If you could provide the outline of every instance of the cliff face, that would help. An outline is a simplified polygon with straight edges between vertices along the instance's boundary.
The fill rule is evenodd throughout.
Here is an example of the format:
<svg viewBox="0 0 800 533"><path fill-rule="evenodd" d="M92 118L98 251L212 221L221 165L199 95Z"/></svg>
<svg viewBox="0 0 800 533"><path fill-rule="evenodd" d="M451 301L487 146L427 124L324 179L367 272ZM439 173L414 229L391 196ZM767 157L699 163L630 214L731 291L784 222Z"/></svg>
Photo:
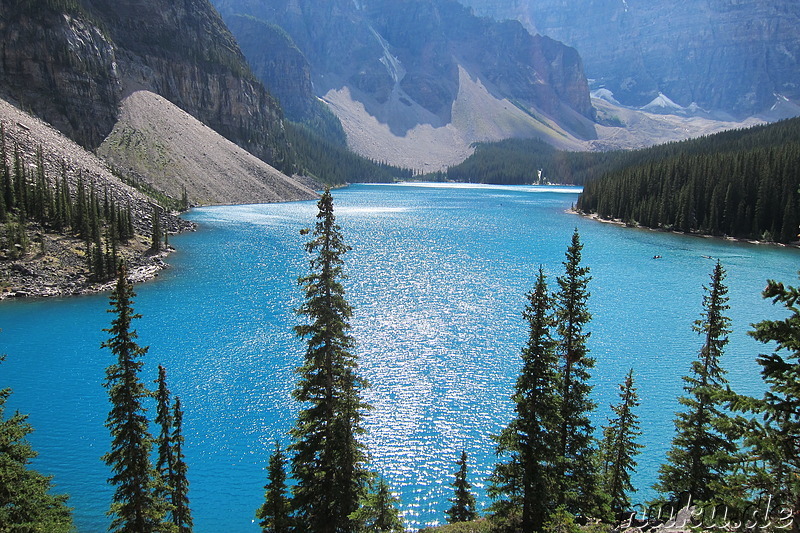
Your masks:
<svg viewBox="0 0 800 533"><path fill-rule="evenodd" d="M232 15L226 21L231 32L237 36L237 41L251 66L256 77L269 83L268 89L272 95L278 99L286 116L298 121L313 114L315 97L312 84L310 64L285 31L274 25L248 16Z"/></svg>
<svg viewBox="0 0 800 533"><path fill-rule="evenodd" d="M395 135L402 136L420 123L442 128L453 121L452 110L460 90L459 71L464 70L485 85L495 97L508 99L526 111L545 115L579 137L590 138L595 134L589 124L594 116L580 58L574 50L546 38L530 36L518 22L499 23L476 17L467 9L452 0L372 0L357 2L350 0L279 0L267 3L254 0L216 0L217 7L229 23L235 14L246 14L284 29L310 63L314 90L318 96L345 90L377 120L388 125ZM233 31L240 39L246 36L246 29L232 24Z"/></svg>
<svg viewBox="0 0 800 533"><path fill-rule="evenodd" d="M75 10L64 13L40 5L35 9L25 9L20 2L10 7L6 1L0 9L0 87L3 93L20 104L24 108L30 109L67 135L86 147L97 146L114 125L121 88L121 82L117 68L115 47L99 28L97 23L82 10Z"/></svg>
<svg viewBox="0 0 800 533"><path fill-rule="evenodd" d="M133 89L147 89L159 94L257 156L284 168L290 164L283 156L285 149L280 108L251 73L235 41L214 9L206 0L82 0L79 7L66 12L41 6L4 8L0 21L0 38L3 44L0 66L0 88L6 95L40 116L86 147L95 149L113 128L122 98Z"/></svg>
<svg viewBox="0 0 800 533"><path fill-rule="evenodd" d="M584 60L587 76L594 80L593 86L610 89L619 102L633 106L644 106L662 93L679 105L687 107L694 103L707 110L718 110L741 116L762 112L775 104L777 94L795 101L800 99L800 4L793 0L690 0L683 2L640 0L592 0L580 3L555 0L461 0L479 13L500 19L513 18L521 21L532 31L550 36L576 48Z"/></svg>

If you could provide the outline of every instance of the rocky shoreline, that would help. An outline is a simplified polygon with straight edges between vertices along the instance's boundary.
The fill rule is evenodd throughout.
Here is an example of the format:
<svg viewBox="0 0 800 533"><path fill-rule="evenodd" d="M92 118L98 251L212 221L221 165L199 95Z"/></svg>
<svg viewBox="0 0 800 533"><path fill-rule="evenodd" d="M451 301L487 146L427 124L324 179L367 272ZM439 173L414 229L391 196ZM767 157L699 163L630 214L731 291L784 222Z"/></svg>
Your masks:
<svg viewBox="0 0 800 533"><path fill-rule="evenodd" d="M659 228L652 228L636 224L630 224L618 219L606 219L601 217L595 213L584 213L573 208L569 208L564 212L576 215L599 222L609 224L630 228L643 229L651 231L666 232L678 235L717 239L756 245L768 245L784 247L800 248L800 242L793 243L789 244L748 239L739 238L727 236L719 236L700 233L689 233Z"/></svg>
<svg viewBox="0 0 800 533"><path fill-rule="evenodd" d="M54 298L91 294L109 291L113 288L115 281L111 280L99 282L91 281L82 249L84 245L81 240L73 237L38 233L33 233L39 242L31 245L35 250L17 259L11 259L7 256L8 250L0 251L0 300L27 298ZM124 258L128 266L129 278L134 284L157 278L161 271L169 267L166 258L176 249L168 247L156 253L151 253L148 249L150 244L143 238L138 238L127 247L119 251L120 256Z"/></svg>

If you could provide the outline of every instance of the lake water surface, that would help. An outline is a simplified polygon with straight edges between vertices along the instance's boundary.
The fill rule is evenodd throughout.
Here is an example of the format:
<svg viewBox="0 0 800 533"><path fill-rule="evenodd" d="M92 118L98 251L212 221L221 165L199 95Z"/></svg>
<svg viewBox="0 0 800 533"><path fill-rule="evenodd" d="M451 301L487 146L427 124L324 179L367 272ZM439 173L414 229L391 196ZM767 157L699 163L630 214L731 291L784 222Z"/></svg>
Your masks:
<svg viewBox="0 0 800 533"><path fill-rule="evenodd" d="M335 214L352 251L346 255L347 298L355 310L352 322L362 374L373 384L364 394L374 408L365 421L374 467L401 497L403 514L410 526L444 522L457 456L467 450L470 476L481 506L487 505L484 480L495 462L492 440L512 415L511 394L527 332L521 313L541 263L553 288L575 227L584 241L583 263L591 268L589 346L597 362L593 375L596 427L604 424L626 372L633 367L641 402L638 412L646 448L639 460L634 501L645 501L671 439L682 381L701 344L691 325L700 316L703 290L717 258L727 270L733 332L723 362L735 390L754 394L763 389L754 357L765 348L745 335L753 322L783 314L759 295L768 277L797 285L798 250L624 228L587 220L565 212L577 198L577 188L415 185L360 185L334 191ZM314 201L284 204L202 208L186 215L200 224L200 231L171 239L179 251L170 257L171 267L156 280L138 286L133 308L144 316L135 323L141 345L150 346L142 379L154 380L159 362L167 367L170 389L182 398L192 508L197 532L258 532L253 512L263 501L266 464L276 438L284 443L298 408L290 397L305 347L292 333L302 295L295 280L308 271L300 228L312 226L317 211ZM106 531L112 488L105 484L110 472L100 459L111 441L104 425L109 405L103 383L105 368L113 362L109 351L99 348L110 322L107 294L59 300L4 302L0 305L0 351L8 356L0 368L0 386L13 388L10 407L29 414L36 431L29 437L39 454L34 467L54 476L59 491L69 492L80 532Z"/></svg>

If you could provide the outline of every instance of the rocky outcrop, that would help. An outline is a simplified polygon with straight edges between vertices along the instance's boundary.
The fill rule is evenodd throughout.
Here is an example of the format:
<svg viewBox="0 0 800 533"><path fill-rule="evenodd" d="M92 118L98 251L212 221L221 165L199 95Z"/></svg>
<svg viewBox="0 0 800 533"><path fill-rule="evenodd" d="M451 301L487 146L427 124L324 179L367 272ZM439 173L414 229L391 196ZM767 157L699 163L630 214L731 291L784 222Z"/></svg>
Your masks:
<svg viewBox="0 0 800 533"><path fill-rule="evenodd" d="M461 0L479 13L500 19L513 18L522 21L530 31L550 36L576 48L584 60L587 76L593 80L593 87L603 87L611 91L615 99L626 105L642 107L663 95L684 108L689 108L693 103L705 110L726 112L736 116L752 115L770 108L783 97L796 102L800 100L800 3L793 0L692 0L684 1L600 0L584 3L555 0Z"/></svg>
<svg viewBox="0 0 800 533"><path fill-rule="evenodd" d="M48 6L61 4L19 2L9 9L4 6L0 23L0 38L3 44L0 65L0 91L23 107L32 111L84 146L94 150L114 126L121 100L133 90L144 88L161 95L245 149L287 171L293 170L291 153L286 146L280 108L251 73L235 41L214 9L206 0L80 0L57 10Z"/></svg>
<svg viewBox="0 0 800 533"><path fill-rule="evenodd" d="M0 92L26 109L30 110L85 147L97 147L114 125L122 86L116 62L116 48L100 28L98 22L81 9L53 10L48 3L4 2L0 13Z"/></svg>
<svg viewBox="0 0 800 533"><path fill-rule="evenodd" d="M461 69L480 81L499 99L506 98L527 112L544 115L579 137L592 138L594 134L590 123L594 116L580 59L576 52L550 39L530 36L518 22L499 23L475 17L464 7L452 0L412 0L401 2L386 0L324 0L279 0L267 3L253 0L216 0L215 4L228 21L235 13L244 14L278 25L286 31L310 63L315 93L319 96L346 90L377 120L387 125L399 138L421 123L440 128L452 123L453 105L459 93L459 78Z"/></svg>
<svg viewBox="0 0 800 533"><path fill-rule="evenodd" d="M284 30L277 26L250 16L240 15L226 16L226 23L236 38L256 77L262 81L273 96L277 98L286 116L296 121L300 121L313 115L316 106L311 77L311 67L304 55Z"/></svg>

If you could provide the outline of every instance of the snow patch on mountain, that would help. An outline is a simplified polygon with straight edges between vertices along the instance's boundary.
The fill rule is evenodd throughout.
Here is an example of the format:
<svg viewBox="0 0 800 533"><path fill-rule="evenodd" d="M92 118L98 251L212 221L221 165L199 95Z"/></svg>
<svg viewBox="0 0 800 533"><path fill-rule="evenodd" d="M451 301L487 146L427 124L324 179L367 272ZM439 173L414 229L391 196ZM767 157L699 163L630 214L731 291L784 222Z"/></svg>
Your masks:
<svg viewBox="0 0 800 533"><path fill-rule="evenodd" d="M386 68L390 76L396 84L400 82L406 74L406 70L402 65L399 59L390 52L389 44L375 29L370 26L369 29L378 41L383 49L383 55L379 60Z"/></svg>
<svg viewBox="0 0 800 533"><path fill-rule="evenodd" d="M652 101L641 108L644 111L656 112L665 110L676 111L681 111L685 109L673 101L661 92L659 92L657 97L652 100Z"/></svg>
<svg viewBox="0 0 800 533"><path fill-rule="evenodd" d="M603 100L616 105L621 105L614 97L613 92L605 88L601 88L590 92L591 97Z"/></svg>

